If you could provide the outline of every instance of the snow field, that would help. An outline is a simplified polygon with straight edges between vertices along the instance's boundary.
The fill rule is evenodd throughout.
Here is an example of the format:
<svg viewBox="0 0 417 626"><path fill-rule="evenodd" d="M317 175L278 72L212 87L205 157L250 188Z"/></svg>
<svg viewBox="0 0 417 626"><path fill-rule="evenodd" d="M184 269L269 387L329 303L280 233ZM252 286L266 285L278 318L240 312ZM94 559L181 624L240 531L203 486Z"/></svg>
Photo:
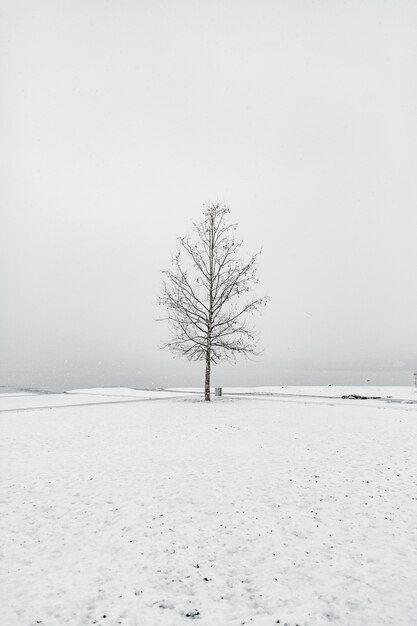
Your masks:
<svg viewBox="0 0 417 626"><path fill-rule="evenodd" d="M267 625L320 626L333 623L343 626L411 626L416 623L417 535L417 412L357 407L302 405L225 398L209 405L195 400L77 407L1 415L2 515L0 519L3 557L1 566L2 622L8 626L77 626L94 624L104 626L178 626L195 623L207 626Z"/></svg>
<svg viewBox="0 0 417 626"><path fill-rule="evenodd" d="M7 394L0 393L0 413L3 411L24 410L34 408L51 408L78 405L111 403L124 401L129 402L144 400L166 399L190 395L185 393L151 390L139 390L124 388L112 388L106 389L95 389L75 390L62 393L52 393L44 394L40 393L32 394Z"/></svg>

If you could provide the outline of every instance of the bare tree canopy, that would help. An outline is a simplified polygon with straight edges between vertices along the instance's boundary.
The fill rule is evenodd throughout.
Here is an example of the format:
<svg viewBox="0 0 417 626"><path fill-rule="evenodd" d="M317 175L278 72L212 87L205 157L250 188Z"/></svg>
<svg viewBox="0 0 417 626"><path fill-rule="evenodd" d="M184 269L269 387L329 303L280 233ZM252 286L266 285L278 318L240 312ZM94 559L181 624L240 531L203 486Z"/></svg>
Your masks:
<svg viewBox="0 0 417 626"><path fill-rule="evenodd" d="M169 321L171 337L163 346L177 355L185 356L191 361L205 360L206 365L205 386L205 399L210 401L210 379L211 365L224 360L235 361L238 355L250 356L256 353L257 335L254 329L248 322L248 317L267 303L269 297L256 297L251 294L252 287L258 282L256 262L261 250L246 259L239 258L243 242L235 237L237 225L228 222L229 208L219 204L212 204L205 208L202 221L193 223L193 234L178 238L179 248L172 262L172 269L165 270L162 292L159 302L167 311L166 316L160 319Z"/></svg>

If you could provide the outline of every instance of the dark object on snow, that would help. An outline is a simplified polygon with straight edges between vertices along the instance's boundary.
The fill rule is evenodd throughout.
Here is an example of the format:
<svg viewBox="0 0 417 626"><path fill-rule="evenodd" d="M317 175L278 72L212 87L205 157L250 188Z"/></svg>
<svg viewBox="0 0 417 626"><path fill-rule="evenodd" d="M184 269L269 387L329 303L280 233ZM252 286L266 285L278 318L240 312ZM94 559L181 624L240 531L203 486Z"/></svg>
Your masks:
<svg viewBox="0 0 417 626"><path fill-rule="evenodd" d="M215 396L221 397L222 395L222 388L220 387L216 387L215 390Z"/></svg>
<svg viewBox="0 0 417 626"><path fill-rule="evenodd" d="M350 394L348 395L344 395L340 398L342 399L346 399L365 400L369 400L367 399L373 400L377 400L382 399L380 396L374 397L361 396L356 394Z"/></svg>

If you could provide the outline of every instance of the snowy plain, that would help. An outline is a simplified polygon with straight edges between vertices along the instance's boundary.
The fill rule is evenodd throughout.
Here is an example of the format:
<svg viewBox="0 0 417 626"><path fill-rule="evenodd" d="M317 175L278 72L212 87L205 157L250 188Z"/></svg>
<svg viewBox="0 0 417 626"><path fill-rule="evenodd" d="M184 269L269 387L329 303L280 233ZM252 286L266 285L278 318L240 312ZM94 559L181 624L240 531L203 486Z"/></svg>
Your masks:
<svg viewBox="0 0 417 626"><path fill-rule="evenodd" d="M16 410L21 411L38 408L42 409L67 406L96 404L128 402L134 402L139 400L164 399L190 395L186 392L142 390L130 389L120 387L118 388L100 388L80 390L73 390L61 393L49 393L45 394L41 393L23 394L18 393L12 394L0 394L0 413L3 411Z"/></svg>
<svg viewBox="0 0 417 626"><path fill-rule="evenodd" d="M157 393L155 402L151 391L84 390L70 394L26 395L10 407L10 397L0 397L1 453L1 572L2 624L9 626L115 625L132 626L180 626L193 623L209 626L268 625L311 626L414 626L417 622L417 405L352 400L341 404L325 398L329 388L314 388L323 401L318 406L312 398L275 399L269 387L269 398L253 395L256 390L238 390L249 397L227 396L205 404L196 393ZM111 403L68 405L68 397L75 404L81 398L111 398ZM382 395L363 387L362 395Z"/></svg>

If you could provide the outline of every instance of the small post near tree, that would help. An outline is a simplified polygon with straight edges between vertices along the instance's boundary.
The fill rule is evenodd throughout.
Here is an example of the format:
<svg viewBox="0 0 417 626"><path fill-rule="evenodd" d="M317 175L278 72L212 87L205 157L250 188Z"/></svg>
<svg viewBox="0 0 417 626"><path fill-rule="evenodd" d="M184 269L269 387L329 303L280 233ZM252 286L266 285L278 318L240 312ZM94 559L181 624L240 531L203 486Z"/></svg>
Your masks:
<svg viewBox="0 0 417 626"><path fill-rule="evenodd" d="M237 225L228 222L229 208L219 204L210 204L204 211L201 221L193 223L193 234L178 238L179 248L172 261L172 268L163 272L164 278L159 304L165 308L166 315L159 319L168 321L172 337L161 346L170 350L176 355L183 356L192 361L205 361L205 400L210 401L211 366L223 360L235 362L238 355L248 356L256 354L257 335L253 327L249 325L248 318L268 302L269 297L257 297L251 294L253 286L258 282L256 264L260 251L243 260L240 255L243 242L235 237Z"/></svg>

